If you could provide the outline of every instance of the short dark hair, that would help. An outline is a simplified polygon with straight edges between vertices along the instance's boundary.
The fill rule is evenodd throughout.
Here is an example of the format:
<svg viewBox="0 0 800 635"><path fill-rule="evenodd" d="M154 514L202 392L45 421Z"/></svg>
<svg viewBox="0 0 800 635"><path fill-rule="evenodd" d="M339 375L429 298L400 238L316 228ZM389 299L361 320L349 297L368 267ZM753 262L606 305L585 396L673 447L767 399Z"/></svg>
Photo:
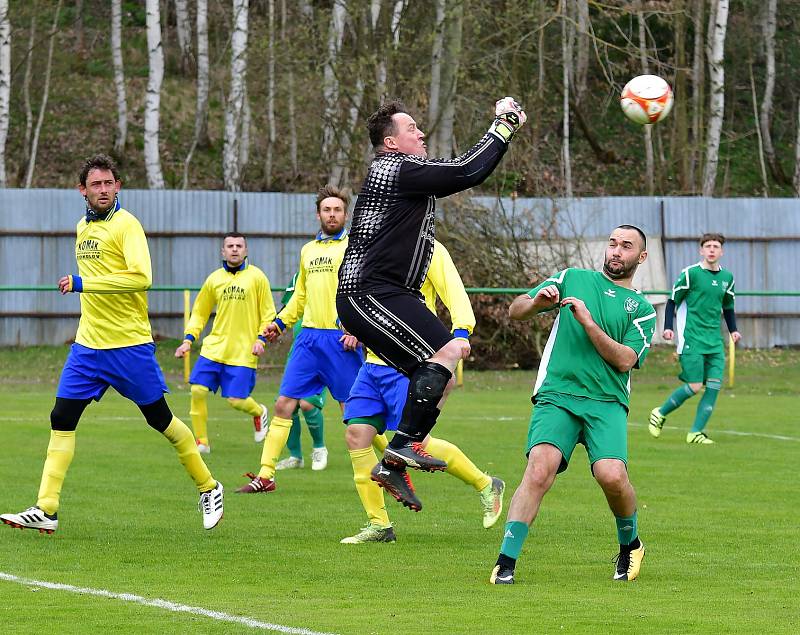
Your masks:
<svg viewBox="0 0 800 635"><path fill-rule="evenodd" d="M639 235L642 241L642 251L646 250L647 246L647 239L645 234L642 229L634 225L628 224L621 224L616 228L619 228L631 230L635 230Z"/></svg>
<svg viewBox="0 0 800 635"><path fill-rule="evenodd" d="M711 241L715 241L719 242L721 246L725 244L725 238L722 234L718 233L704 233L700 239L699 243L701 247L707 242Z"/></svg>
<svg viewBox="0 0 800 635"><path fill-rule="evenodd" d="M320 205L323 200L330 197L338 198L342 200L346 211L348 210L350 202L350 196L348 192L331 184L327 184L318 190L316 201L316 209L318 213L320 210Z"/></svg>
<svg viewBox="0 0 800 635"><path fill-rule="evenodd" d="M384 137L396 134L396 129L392 117L396 114L408 112L403 103L398 100L392 100L383 103L367 120L367 126L371 143L375 149L382 148Z"/></svg>
<svg viewBox="0 0 800 635"><path fill-rule="evenodd" d="M116 162L109 156L105 154L98 154L86 159L80 173L80 184L85 188L89 172L95 169L106 170L112 171L115 181L120 181L120 174Z"/></svg>
<svg viewBox="0 0 800 635"><path fill-rule="evenodd" d="M237 232L229 232L224 235L222 241L224 246L224 244L226 239L229 238L240 238L244 239L245 244L247 241L247 239L245 235L241 233Z"/></svg>

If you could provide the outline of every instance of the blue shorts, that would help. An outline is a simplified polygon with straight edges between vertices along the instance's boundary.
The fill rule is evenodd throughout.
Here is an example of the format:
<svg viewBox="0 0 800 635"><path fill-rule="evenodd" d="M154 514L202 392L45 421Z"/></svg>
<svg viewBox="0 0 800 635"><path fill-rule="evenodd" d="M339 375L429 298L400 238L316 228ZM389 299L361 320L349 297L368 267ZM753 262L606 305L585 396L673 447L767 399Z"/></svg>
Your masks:
<svg viewBox="0 0 800 635"><path fill-rule="evenodd" d="M343 402L347 399L352 385L355 380L363 361L361 349L354 351L345 351L340 340L343 334L339 329L317 329L304 327L294 342L293 352L287 362L279 392L281 396L300 399L317 394L327 387L335 400Z"/></svg>
<svg viewBox="0 0 800 635"><path fill-rule="evenodd" d="M156 345L151 343L111 349L94 349L75 343L71 346L69 354L61 374L56 396L60 398L73 399L93 399L98 402L110 385L119 393L139 405L147 405L155 402L162 398L163 394L169 392L162 372L155 357Z"/></svg>
<svg viewBox="0 0 800 635"><path fill-rule="evenodd" d="M345 403L343 420L346 421L357 418L379 416L383 418L387 430L396 430L398 426L407 398L409 382L407 377L392 367L370 363L365 363L362 367L351 390L350 395Z"/></svg>
<svg viewBox="0 0 800 635"><path fill-rule="evenodd" d="M221 385L221 394L223 398L233 398L246 399L252 392L256 382L256 370L252 368L225 364L211 360L200 355L192 370L189 380L189 384L198 384L206 387L215 394Z"/></svg>

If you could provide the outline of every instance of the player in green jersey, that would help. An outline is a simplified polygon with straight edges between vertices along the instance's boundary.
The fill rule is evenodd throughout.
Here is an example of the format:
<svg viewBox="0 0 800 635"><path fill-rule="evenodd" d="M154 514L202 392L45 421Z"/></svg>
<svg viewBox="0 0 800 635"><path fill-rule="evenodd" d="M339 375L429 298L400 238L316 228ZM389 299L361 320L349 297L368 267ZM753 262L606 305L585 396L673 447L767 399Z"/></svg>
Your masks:
<svg viewBox="0 0 800 635"><path fill-rule="evenodd" d="M684 268L673 287L672 295L666 306L664 339L671 340L677 336L677 351L680 357L681 372L679 377L684 383L668 397L664 404L651 410L648 429L652 437L659 437L667 416L706 386L698 405L693 426L686 438L688 444L714 444L704 431L712 412L721 387L725 361L724 346L720 331L720 313L724 319L735 344L742 338L737 329L734 307L734 279L730 272L721 268L719 261L723 254L724 235L706 232L700 240L701 262ZM677 332L673 330L674 313L677 306Z"/></svg>
<svg viewBox="0 0 800 635"><path fill-rule="evenodd" d="M558 473L566 470L577 442L586 447L593 475L602 489L616 521L619 549L613 579L632 580L638 576L645 549L638 535L636 497L627 473L627 420L631 369L639 367L646 357L655 328L656 314L651 305L632 286L634 271L647 258L645 234L633 225L620 225L610 234L602 272L570 268L556 274L513 301L508 312L513 320L526 320L541 312L556 309L558 313L541 359L532 399L534 405L527 441L528 463L521 483L512 498L499 557L490 577L491 584L513 584L517 559L544 496L553 484Z"/></svg>

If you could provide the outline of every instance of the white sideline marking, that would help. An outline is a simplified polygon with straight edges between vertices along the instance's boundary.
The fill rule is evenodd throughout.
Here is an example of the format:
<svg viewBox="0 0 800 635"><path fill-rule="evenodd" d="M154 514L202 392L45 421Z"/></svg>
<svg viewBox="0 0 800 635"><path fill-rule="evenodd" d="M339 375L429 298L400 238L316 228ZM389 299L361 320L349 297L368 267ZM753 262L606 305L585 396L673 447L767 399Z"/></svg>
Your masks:
<svg viewBox="0 0 800 635"><path fill-rule="evenodd" d="M187 613L197 616L202 616L219 621L235 623L256 629L294 635L333 635L335 634L319 632L304 628L289 627L270 623L217 611L175 603L161 599L151 599L128 593L116 593L101 589L96 589L29 579L6 573L0 571L0 579L28 586L38 587L131 602L146 606L164 609L172 612Z"/></svg>

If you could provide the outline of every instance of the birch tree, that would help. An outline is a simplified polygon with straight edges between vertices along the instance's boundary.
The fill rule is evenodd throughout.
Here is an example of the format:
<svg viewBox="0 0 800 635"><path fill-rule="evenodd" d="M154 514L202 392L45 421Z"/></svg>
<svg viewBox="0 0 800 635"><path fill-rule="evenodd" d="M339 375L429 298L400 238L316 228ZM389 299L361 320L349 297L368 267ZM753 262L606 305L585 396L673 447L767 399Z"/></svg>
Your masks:
<svg viewBox="0 0 800 635"><path fill-rule="evenodd" d="M294 67L292 55L287 55L284 60L287 84L288 118L287 122L289 141L289 154L292 179L298 174L298 150L297 127L295 119L295 112L296 108L295 97L295 80ZM287 9L286 0L281 0L281 51L287 51L289 47L289 41L287 37Z"/></svg>
<svg viewBox="0 0 800 635"><path fill-rule="evenodd" d="M230 85L225 112L225 132L223 154L223 178L225 190L234 191L241 191L241 134L243 129L246 75L247 69L247 55L249 0L232 0L233 12L233 31L231 37L231 72Z"/></svg>
<svg viewBox="0 0 800 635"><path fill-rule="evenodd" d="M160 95L164 72L164 57L161 36L161 28L159 0L146 0L146 23L149 69L144 115L144 158L148 185L150 189L163 189L165 185L161 167L159 150L160 108Z"/></svg>
<svg viewBox="0 0 800 635"><path fill-rule="evenodd" d="M577 46L577 51L575 59L575 78L573 84L575 92L574 102L580 104L587 89L587 83L589 59L589 53L590 39L588 31L590 22L588 0L577 0L577 36L576 40Z"/></svg>
<svg viewBox="0 0 800 635"><path fill-rule="evenodd" d="M562 35L563 101L562 105L563 115L562 165L565 196L569 198L573 197L573 190L570 153L570 71L572 64L572 39L568 31L569 27L567 17L566 5L567 0L561 0L560 8L562 15L561 19Z"/></svg>
<svg viewBox="0 0 800 635"><path fill-rule="evenodd" d="M438 127L441 115L441 78L442 58L444 46L445 14L445 0L435 0L435 11L434 34L431 55L431 78L429 96L428 118L429 136L427 143L430 156L436 157L441 156L437 144L438 137L433 134Z"/></svg>
<svg viewBox="0 0 800 635"><path fill-rule="evenodd" d="M11 26L8 14L8 0L0 0L0 189L7 186L5 151L9 128L10 113L11 59Z"/></svg>
<svg viewBox="0 0 800 635"><path fill-rule="evenodd" d="M187 75L191 73L192 65L192 42L190 20L190 15L188 7L188 0L175 0L176 24L177 39L179 48L181 61L180 66L183 73Z"/></svg>
<svg viewBox="0 0 800 635"><path fill-rule="evenodd" d="M692 18L694 31L693 48L692 75L692 135L693 145L690 160L690 167L689 172L691 180L691 187L693 191L697 191L697 176L701 169L701 151L704 138L704 119L705 89L704 20L704 7L706 0L694 0L693 14Z"/></svg>
<svg viewBox="0 0 800 635"><path fill-rule="evenodd" d="M117 127L114 144L114 151L117 157L122 157L125 148L127 137L127 108L126 91L121 42L121 0L112 0L111 13L111 44L114 82L116 93L117 115Z"/></svg>
<svg viewBox="0 0 800 635"><path fill-rule="evenodd" d="M49 37L48 55L46 65L43 90L40 105L39 112L31 143L30 157L25 178L24 185L26 189L31 187L32 183L36 160L40 135L46 111L49 94L55 38L58 25L58 21L62 4L62 0L58 0L54 13L54 17Z"/></svg>
<svg viewBox="0 0 800 635"><path fill-rule="evenodd" d="M267 83L266 110L268 130L265 162L264 169L264 187L268 190L272 187L273 154L276 138L275 106L275 0L268 0L267 69Z"/></svg>
<svg viewBox="0 0 800 635"><path fill-rule="evenodd" d="M679 0L676 9L674 35L676 62L675 78L674 82L675 90L675 138L673 139L672 150L673 155L677 155L677 162L680 185L682 192L687 192L690 186L689 169L689 144L687 116L686 29L685 0Z"/></svg>
<svg viewBox="0 0 800 635"><path fill-rule="evenodd" d="M436 138L437 155L446 158L451 158L456 150L454 135L455 105L457 93L457 81L462 53L462 44L464 5L464 0L447 0L447 18L445 24L444 46L442 59L441 80L442 91L441 98L441 117L438 125L433 132Z"/></svg>
<svg viewBox="0 0 800 635"><path fill-rule="evenodd" d="M775 84L775 38L777 14L777 0L766 0L762 21L766 58L766 68L765 87L759 115L759 123L766 161L773 179L780 184L788 184L788 180L776 155L771 136L771 127L773 108L773 99Z"/></svg>
<svg viewBox="0 0 800 635"><path fill-rule="evenodd" d="M796 197L800 197L800 98L797 103L797 129L795 145L795 169L793 181L793 185Z"/></svg>
<svg viewBox="0 0 800 635"><path fill-rule="evenodd" d="M23 108L25 115L25 126L22 156L18 169L17 181L23 184L30 159L31 143L33 128L33 114L30 90L32 75L33 57L36 32L36 16L38 7L34 5L34 10L32 13L28 36L28 44L25 59L25 70L23 75L22 86Z"/></svg>
<svg viewBox="0 0 800 635"><path fill-rule="evenodd" d="M336 75L335 71L343 39L347 9L346 0L334 0L332 9L327 46L327 53L323 69L323 93L324 109L323 118L322 153L323 158L328 157L332 152L335 136L335 130L337 123L339 91L339 81Z"/></svg>
<svg viewBox="0 0 800 635"><path fill-rule="evenodd" d="M652 196L655 190L655 171L652 132L652 126L649 124L642 125L645 150L646 166L646 181L648 194ZM640 3L640 8L637 13L638 25L639 52L642 74L649 74L649 68L647 51L645 19Z"/></svg>
<svg viewBox="0 0 800 635"><path fill-rule="evenodd" d="M729 0L715 0L713 27L708 34L708 55L710 86L709 115L708 119L706 149L706 161L704 173L702 194L711 197L714 193L719 157L719 149L724 113L724 48L729 7Z"/></svg>

